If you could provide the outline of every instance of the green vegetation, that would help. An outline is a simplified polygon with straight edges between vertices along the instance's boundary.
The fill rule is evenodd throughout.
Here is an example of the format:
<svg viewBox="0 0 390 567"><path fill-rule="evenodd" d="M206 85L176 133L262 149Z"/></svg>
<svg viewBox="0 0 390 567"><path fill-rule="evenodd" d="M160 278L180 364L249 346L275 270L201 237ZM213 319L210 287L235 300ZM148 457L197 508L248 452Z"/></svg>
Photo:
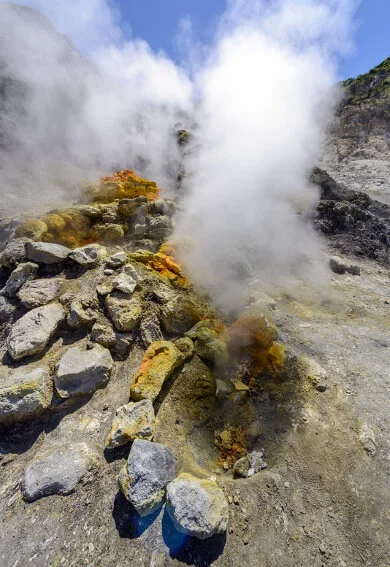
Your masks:
<svg viewBox="0 0 390 567"><path fill-rule="evenodd" d="M350 78L343 82L342 84L346 92L346 105L353 105L367 102L386 103L390 101L390 57L365 74L360 75L356 78Z"/></svg>

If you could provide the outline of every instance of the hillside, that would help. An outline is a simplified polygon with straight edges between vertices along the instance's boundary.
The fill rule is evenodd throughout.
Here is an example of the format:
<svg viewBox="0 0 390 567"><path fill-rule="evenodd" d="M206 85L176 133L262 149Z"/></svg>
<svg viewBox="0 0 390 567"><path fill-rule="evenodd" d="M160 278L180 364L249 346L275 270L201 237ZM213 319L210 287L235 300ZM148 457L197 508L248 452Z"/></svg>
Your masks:
<svg viewBox="0 0 390 567"><path fill-rule="evenodd" d="M338 109L336 119L333 125L321 164L336 180L346 185L350 190L363 191L375 198L384 202L390 203L390 57L364 75L344 81L342 87L345 93Z"/></svg>

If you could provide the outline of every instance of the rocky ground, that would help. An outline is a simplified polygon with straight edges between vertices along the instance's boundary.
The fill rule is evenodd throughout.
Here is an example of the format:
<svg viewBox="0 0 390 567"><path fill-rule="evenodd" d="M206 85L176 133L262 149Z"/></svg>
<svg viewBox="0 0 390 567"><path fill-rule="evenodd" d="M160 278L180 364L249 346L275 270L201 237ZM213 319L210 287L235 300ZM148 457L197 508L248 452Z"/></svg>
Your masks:
<svg viewBox="0 0 390 567"><path fill-rule="evenodd" d="M390 564L388 351L390 342L387 241L378 244L376 261L365 247L356 257L331 256L330 280L316 290L299 281L278 290L258 280L249 280L247 305L240 317L214 311L181 272L175 246L166 243L173 226L175 203L159 198L157 186L124 171L87 190L92 202L23 223L2 252L0 426L0 566L103 566L142 565L301 566L385 566ZM339 253L343 234L357 243L356 234L364 228L357 214L348 225L334 225L336 236L330 239L329 254ZM352 203L323 172L315 173L325 201ZM375 218L366 233L375 233L377 212L386 220L387 209L355 200L354 206L370 208ZM322 230L334 221L334 207L328 207L316 222ZM86 242L91 235L100 243Z"/></svg>

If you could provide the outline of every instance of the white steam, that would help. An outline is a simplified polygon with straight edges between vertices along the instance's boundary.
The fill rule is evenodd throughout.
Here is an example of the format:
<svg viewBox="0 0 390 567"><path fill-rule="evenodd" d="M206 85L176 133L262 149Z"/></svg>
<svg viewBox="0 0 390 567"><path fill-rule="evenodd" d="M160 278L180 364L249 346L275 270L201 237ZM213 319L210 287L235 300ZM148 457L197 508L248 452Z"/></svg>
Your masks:
<svg viewBox="0 0 390 567"><path fill-rule="evenodd" d="M15 5L0 3L0 106L6 89L15 94L0 113L0 177L3 208L20 207L21 197L26 207L59 198L60 188L68 190L82 175L108 174L112 169L129 167L154 179L166 192L173 189L180 156L172 134L177 123L196 124L192 146L187 149L184 211L178 223L176 237L190 237L191 246L185 260L191 275L216 294L223 306L237 301L244 276L251 274L274 278L293 274L308 277L319 273L320 242L310 225L310 213L317 196L307 179L321 152L325 134L338 95L335 90L337 57L349 50L352 20L358 0L230 0L218 27L214 45L202 46L193 38L190 20L183 21L178 44L185 48L180 67L162 53L155 54L143 40L125 41L118 14L108 0L30 0L23 3L44 12L88 59L84 59L64 36L59 36L47 21Z"/></svg>

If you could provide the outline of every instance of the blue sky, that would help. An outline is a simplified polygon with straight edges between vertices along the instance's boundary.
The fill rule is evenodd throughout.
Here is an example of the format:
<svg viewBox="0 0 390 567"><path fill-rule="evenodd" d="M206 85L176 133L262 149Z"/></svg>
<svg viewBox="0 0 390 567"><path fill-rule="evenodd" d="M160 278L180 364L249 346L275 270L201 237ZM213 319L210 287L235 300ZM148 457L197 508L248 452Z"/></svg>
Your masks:
<svg viewBox="0 0 390 567"><path fill-rule="evenodd" d="M177 52L175 41L180 20L186 16L190 16L194 27L195 35L206 41L212 34L213 25L225 8L225 0L115 0L120 8L123 18L122 22L128 25L132 30L133 36L145 39L155 50L164 49L171 57L176 58ZM357 13L356 22L358 26L355 38L355 50L348 58L340 62L340 78L346 78L364 73L390 55L390 35L389 31L390 15L390 0L362 0Z"/></svg>

